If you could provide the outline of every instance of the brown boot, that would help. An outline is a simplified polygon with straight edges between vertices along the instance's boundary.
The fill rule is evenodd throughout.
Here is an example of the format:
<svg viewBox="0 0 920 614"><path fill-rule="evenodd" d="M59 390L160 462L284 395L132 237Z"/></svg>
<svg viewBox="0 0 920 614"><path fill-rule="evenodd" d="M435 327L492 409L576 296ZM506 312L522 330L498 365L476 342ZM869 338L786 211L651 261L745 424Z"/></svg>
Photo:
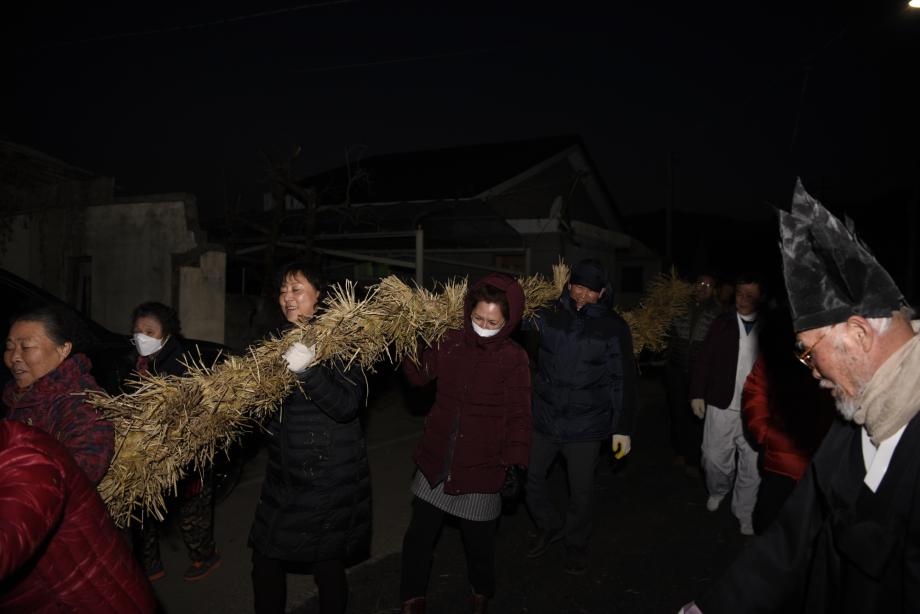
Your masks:
<svg viewBox="0 0 920 614"><path fill-rule="evenodd" d="M425 614L425 597L416 597L403 602L401 610L401 614Z"/></svg>
<svg viewBox="0 0 920 614"><path fill-rule="evenodd" d="M487 606L489 599L486 595L484 595L473 593L471 596L471 610L472 614L486 614L487 610Z"/></svg>

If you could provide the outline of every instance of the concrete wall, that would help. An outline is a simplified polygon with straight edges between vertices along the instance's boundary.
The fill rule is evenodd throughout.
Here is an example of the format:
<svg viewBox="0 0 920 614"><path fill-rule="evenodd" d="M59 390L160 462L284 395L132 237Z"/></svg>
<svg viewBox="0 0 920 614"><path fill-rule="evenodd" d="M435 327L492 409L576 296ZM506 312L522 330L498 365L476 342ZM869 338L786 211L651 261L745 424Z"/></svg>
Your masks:
<svg viewBox="0 0 920 614"><path fill-rule="evenodd" d="M66 300L70 291L69 282L70 259L69 255L80 250L82 245L82 218L66 210L48 210L30 214L17 215L11 222L10 235L0 259L0 266Z"/></svg>
<svg viewBox="0 0 920 614"><path fill-rule="evenodd" d="M91 318L117 332L130 332L130 313L137 304L150 300L159 301L174 306L173 283L173 254L188 252L196 248L195 235L186 222L186 201L176 200L157 202L131 202L86 208L87 218L84 253L91 258L92 282Z"/></svg>
<svg viewBox="0 0 920 614"><path fill-rule="evenodd" d="M226 255L220 251L208 251L198 231L194 197L187 193L126 199L109 204L67 209L55 209L16 218L4 253L0 255L0 265L79 308L83 308L92 319L115 332L130 333L130 312L140 303L152 299L178 308L185 335L223 343L224 333Z"/></svg>
<svg viewBox="0 0 920 614"><path fill-rule="evenodd" d="M180 266L179 271L179 291L178 310L184 333L187 337L223 343L225 339L225 316L226 256L225 252L207 251L201 255L198 266Z"/></svg>

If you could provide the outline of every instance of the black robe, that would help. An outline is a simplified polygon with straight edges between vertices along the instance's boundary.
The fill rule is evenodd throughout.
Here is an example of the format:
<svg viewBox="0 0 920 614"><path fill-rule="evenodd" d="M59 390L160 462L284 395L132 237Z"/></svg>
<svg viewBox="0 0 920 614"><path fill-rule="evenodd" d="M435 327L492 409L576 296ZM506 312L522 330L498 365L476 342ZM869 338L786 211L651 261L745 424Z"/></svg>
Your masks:
<svg viewBox="0 0 920 614"><path fill-rule="evenodd" d="M863 482L866 473L861 446L860 426L836 421L775 523L760 537L755 539L698 604L704 614L776 612L892 613L920 611L920 416L915 416L905 429L875 494Z"/></svg>

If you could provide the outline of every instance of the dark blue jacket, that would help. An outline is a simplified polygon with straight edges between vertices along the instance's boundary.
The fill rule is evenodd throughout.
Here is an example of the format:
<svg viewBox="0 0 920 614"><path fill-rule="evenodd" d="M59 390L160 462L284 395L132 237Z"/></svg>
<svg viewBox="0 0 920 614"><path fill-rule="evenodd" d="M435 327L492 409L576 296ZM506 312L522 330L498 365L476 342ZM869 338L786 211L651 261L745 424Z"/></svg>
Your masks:
<svg viewBox="0 0 920 614"><path fill-rule="evenodd" d="M598 303L584 306L579 312L566 289L557 301L526 323L526 328L540 332L537 372L533 384L533 425L535 430L560 442L600 441L614 434L631 435L634 429L637 410L637 378L631 334L627 323L612 310L610 287Z"/></svg>

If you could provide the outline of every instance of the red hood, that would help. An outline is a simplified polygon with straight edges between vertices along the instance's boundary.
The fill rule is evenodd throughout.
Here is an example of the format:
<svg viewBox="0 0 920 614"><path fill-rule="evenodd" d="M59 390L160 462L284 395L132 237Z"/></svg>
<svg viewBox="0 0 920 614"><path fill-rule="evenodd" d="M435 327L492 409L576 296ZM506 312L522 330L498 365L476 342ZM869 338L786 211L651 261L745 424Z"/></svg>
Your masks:
<svg viewBox="0 0 920 614"><path fill-rule="evenodd" d="M520 322L522 317L525 300L523 291L519 283L513 278L507 275L499 273L490 273L479 280L468 289L467 298L464 303L464 329L466 333L483 342L490 342L505 338L511 335ZM508 320L503 328L495 336L486 338L480 337L472 330L471 315L473 306L468 299L470 292L483 284L488 284L505 292L509 309Z"/></svg>

